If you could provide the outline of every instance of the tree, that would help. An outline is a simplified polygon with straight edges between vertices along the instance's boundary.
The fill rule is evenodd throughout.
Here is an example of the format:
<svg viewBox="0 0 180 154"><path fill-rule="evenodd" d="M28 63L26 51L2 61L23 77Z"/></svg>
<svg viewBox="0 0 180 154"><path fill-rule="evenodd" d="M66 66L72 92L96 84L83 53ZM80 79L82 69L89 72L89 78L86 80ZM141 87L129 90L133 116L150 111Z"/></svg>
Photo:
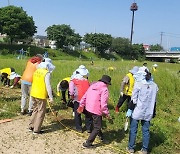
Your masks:
<svg viewBox="0 0 180 154"><path fill-rule="evenodd" d="M133 44L132 47L131 54L130 52L131 59L140 59L145 58L145 50L143 46L143 44Z"/></svg>
<svg viewBox="0 0 180 154"><path fill-rule="evenodd" d="M49 26L46 30L48 39L56 41L56 44L58 48L63 48L65 46L71 45L76 46L74 45L80 44L81 40L81 36L72 29L71 29L70 25L67 25L64 24L60 25L55 25Z"/></svg>
<svg viewBox="0 0 180 154"><path fill-rule="evenodd" d="M154 45L151 45L150 47L150 51L162 51L163 49L163 47L158 44Z"/></svg>
<svg viewBox="0 0 180 154"><path fill-rule="evenodd" d="M129 39L125 38L117 37L118 38L114 38L113 37L112 42L111 50L122 56L130 54L131 49L131 45Z"/></svg>
<svg viewBox="0 0 180 154"><path fill-rule="evenodd" d="M95 34L91 33L90 34L88 33L86 34L85 35L83 39L85 42L89 44L93 47L97 48L98 53L102 54L103 52L111 47L112 41L112 36L107 34L99 33L93 33Z"/></svg>
<svg viewBox="0 0 180 154"><path fill-rule="evenodd" d="M8 6L6 7L0 8L0 33L5 34L7 34L10 39L11 45L14 40L23 39L25 39L29 37L32 37L36 32L36 28L37 28L34 23L33 18L27 15L27 13L20 7L12 6Z"/></svg>

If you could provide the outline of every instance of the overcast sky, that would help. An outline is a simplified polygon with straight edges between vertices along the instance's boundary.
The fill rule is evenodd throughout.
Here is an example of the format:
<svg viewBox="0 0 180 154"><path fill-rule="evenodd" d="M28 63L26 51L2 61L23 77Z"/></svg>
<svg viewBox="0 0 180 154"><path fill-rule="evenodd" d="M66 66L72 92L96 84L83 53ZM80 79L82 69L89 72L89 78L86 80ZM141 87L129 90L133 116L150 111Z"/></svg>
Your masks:
<svg viewBox="0 0 180 154"><path fill-rule="evenodd" d="M37 29L37 35L46 35L45 30L48 26L55 24L65 24L70 25L72 29L73 29L82 36L87 33L103 33L110 34L114 37L121 37L130 38L132 16L132 12L130 11L130 7L134 0L8 0L0 0L0 7L4 7L8 5L8 2L10 5L21 6L26 11L28 15L33 17L35 24L38 28ZM161 33L162 35L162 44L165 49L176 46L180 47L180 5L180 0L135 0L138 6L138 9L135 13L134 22L134 26L133 43L154 44L160 44L161 40Z"/></svg>

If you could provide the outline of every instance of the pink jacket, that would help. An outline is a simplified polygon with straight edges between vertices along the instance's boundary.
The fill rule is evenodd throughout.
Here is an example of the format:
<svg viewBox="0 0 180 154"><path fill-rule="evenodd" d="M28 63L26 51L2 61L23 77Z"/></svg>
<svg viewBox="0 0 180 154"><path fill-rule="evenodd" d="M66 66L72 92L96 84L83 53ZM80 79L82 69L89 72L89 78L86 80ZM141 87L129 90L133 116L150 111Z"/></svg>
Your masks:
<svg viewBox="0 0 180 154"><path fill-rule="evenodd" d="M88 89L80 101L80 107L85 107L85 109L91 113L93 113L99 115L108 115L109 113L108 107L107 107L109 92L107 86L104 82L99 81L94 83L93 83Z"/></svg>

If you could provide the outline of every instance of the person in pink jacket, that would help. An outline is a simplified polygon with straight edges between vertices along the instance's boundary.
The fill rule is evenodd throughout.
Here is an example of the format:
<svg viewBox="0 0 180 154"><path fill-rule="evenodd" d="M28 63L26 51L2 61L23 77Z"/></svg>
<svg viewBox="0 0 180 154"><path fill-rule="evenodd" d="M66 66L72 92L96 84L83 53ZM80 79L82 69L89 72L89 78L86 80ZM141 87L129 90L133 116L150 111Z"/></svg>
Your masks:
<svg viewBox="0 0 180 154"><path fill-rule="evenodd" d="M109 111L107 106L109 94L108 87L108 85L111 85L111 77L110 77L107 75L103 75L101 79L99 81L95 82L91 85L83 96L80 101L79 107L77 110L78 113L82 113L84 109L88 111L93 121L93 129L90 135L85 143L83 143L83 146L87 148L91 147L93 142L98 134L101 140L102 138L102 130L101 132L102 124L102 116L105 116L106 118L110 118L110 116Z"/></svg>

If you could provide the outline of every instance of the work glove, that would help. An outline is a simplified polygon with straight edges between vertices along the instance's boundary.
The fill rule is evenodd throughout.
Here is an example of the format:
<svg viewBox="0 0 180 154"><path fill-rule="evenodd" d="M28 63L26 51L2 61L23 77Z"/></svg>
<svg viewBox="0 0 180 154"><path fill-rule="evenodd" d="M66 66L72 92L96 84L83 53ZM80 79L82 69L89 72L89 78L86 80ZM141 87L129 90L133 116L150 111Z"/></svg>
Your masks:
<svg viewBox="0 0 180 154"><path fill-rule="evenodd" d="M60 96L60 92L59 91L55 94L58 96Z"/></svg>
<svg viewBox="0 0 180 154"><path fill-rule="evenodd" d="M83 111L84 109L84 107L79 106L77 110L77 111L80 115Z"/></svg>
<svg viewBox="0 0 180 154"><path fill-rule="evenodd" d="M120 96L123 96L123 92L120 92Z"/></svg>
<svg viewBox="0 0 180 154"><path fill-rule="evenodd" d="M132 113L132 110L128 109L127 114L126 112L126 117L131 117Z"/></svg>

